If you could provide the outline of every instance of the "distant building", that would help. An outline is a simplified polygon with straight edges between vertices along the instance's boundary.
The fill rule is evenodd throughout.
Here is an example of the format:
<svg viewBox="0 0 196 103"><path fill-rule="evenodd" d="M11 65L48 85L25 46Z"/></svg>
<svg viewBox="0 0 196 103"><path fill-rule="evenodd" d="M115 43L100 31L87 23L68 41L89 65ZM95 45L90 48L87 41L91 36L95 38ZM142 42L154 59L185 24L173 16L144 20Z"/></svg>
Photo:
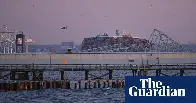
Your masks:
<svg viewBox="0 0 196 103"><path fill-rule="evenodd" d="M68 48L74 48L74 42L61 42L61 49L65 49L64 50Z"/></svg>
<svg viewBox="0 0 196 103"><path fill-rule="evenodd" d="M41 52L41 49L36 49L36 52Z"/></svg>
<svg viewBox="0 0 196 103"><path fill-rule="evenodd" d="M58 44L59 45L55 44L48 45L50 44L46 45L29 45L29 52L53 52L54 53L59 51L60 49L60 45Z"/></svg>
<svg viewBox="0 0 196 103"><path fill-rule="evenodd" d="M75 50L74 42L61 42L60 47L60 53L66 53L67 51L67 49L72 49L72 51L76 51Z"/></svg>

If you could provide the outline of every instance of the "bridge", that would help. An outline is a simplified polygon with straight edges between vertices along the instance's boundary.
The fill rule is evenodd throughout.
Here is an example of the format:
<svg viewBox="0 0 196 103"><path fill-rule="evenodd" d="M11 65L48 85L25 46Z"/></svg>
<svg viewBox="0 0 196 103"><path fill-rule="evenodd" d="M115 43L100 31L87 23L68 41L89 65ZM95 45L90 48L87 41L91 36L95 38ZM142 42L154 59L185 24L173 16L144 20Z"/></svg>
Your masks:
<svg viewBox="0 0 196 103"><path fill-rule="evenodd" d="M0 64L33 64L31 63L38 64L64 64L64 62L65 60L67 64L141 64L151 64L157 64L158 62L164 64L168 64L173 63L177 64L186 63L196 63L196 53L173 52L133 52L131 53L93 53L69 54L51 54L27 53L6 54L0 54Z"/></svg>

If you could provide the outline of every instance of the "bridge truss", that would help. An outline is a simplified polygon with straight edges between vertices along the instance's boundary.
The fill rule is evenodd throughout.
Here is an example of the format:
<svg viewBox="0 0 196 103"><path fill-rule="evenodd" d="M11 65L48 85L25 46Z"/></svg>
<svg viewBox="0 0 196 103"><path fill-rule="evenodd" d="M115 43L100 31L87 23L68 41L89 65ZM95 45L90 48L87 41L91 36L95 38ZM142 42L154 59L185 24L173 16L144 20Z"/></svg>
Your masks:
<svg viewBox="0 0 196 103"><path fill-rule="evenodd" d="M151 46L148 48L146 48L146 51L155 52L191 52L185 48L181 45L175 41L170 37L163 32L159 30L156 29L155 28L149 38L148 43Z"/></svg>

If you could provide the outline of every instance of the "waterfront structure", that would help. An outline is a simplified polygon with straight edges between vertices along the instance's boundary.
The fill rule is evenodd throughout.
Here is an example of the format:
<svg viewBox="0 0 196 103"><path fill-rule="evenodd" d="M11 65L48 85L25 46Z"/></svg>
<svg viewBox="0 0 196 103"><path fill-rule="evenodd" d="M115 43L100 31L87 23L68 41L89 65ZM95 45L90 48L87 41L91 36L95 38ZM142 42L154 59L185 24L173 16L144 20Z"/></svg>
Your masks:
<svg viewBox="0 0 196 103"><path fill-rule="evenodd" d="M23 33L22 31L13 31L12 29L12 31L9 29L8 28L6 25L3 25L2 28L0 26L0 53L16 53L21 52L25 53L23 52L28 52L28 45L34 43L35 41L26 37Z"/></svg>

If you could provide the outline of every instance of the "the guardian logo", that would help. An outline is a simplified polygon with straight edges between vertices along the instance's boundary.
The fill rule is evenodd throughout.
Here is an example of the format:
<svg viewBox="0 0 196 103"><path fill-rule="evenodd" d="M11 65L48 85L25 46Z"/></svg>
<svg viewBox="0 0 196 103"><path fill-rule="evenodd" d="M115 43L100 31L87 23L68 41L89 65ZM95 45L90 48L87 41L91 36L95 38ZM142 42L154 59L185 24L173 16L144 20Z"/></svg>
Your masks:
<svg viewBox="0 0 196 103"><path fill-rule="evenodd" d="M130 87L129 90L129 95L132 96L185 96L185 89L173 89L169 87L171 86L164 86L162 82L160 81L152 81L152 79L150 78L146 79L140 79L141 84L142 86L141 88L134 86Z"/></svg>

